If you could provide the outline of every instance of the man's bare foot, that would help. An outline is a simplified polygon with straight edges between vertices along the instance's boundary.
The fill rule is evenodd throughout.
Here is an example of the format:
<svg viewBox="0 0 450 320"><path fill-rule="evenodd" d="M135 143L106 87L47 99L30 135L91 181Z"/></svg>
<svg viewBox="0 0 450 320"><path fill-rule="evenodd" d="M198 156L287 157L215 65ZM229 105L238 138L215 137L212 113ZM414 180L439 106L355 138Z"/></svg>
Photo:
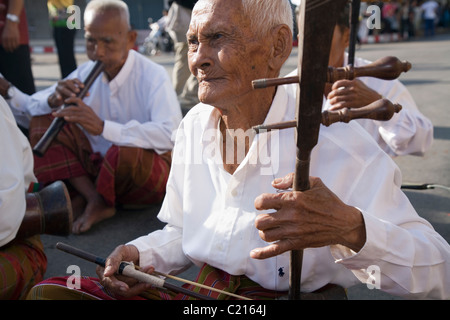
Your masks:
<svg viewBox="0 0 450 320"><path fill-rule="evenodd" d="M73 219L75 220L79 218L83 213L86 207L87 202L86 201L81 195L77 195L72 198L71 197L71 202L73 214Z"/></svg>
<svg viewBox="0 0 450 320"><path fill-rule="evenodd" d="M106 206L102 198L96 198L88 201L85 209L82 215L80 216L74 221L72 231L75 234L79 234L87 231L95 224L103 220L110 218L115 215L116 210L114 206L110 207Z"/></svg>

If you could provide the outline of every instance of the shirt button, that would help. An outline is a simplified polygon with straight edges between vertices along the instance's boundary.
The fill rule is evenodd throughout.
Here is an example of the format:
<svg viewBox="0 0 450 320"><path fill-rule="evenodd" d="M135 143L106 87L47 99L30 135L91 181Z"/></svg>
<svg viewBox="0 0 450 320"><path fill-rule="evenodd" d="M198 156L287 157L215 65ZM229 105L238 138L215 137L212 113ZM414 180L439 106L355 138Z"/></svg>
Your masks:
<svg viewBox="0 0 450 320"><path fill-rule="evenodd" d="M235 189L231 191L231 195L234 197L236 197L238 193Z"/></svg>

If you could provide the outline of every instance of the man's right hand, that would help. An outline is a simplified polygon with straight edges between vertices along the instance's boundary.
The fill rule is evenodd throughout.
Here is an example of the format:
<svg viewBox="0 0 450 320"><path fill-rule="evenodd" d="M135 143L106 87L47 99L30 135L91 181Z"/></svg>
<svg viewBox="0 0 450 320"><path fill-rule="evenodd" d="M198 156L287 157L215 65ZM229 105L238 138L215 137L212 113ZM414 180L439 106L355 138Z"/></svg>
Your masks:
<svg viewBox="0 0 450 320"><path fill-rule="evenodd" d="M80 91L85 85L78 79L68 79L66 80L62 80L58 81L57 88L56 86L55 92L48 97L48 103L51 108L55 108L59 107L63 105L65 100L70 97L74 97L78 95Z"/></svg>
<svg viewBox="0 0 450 320"><path fill-rule="evenodd" d="M106 260L105 268L97 267L96 272L103 286L104 286L111 292L116 295L128 298L138 295L151 288L151 284L141 283L134 279L128 277L117 275L117 271L121 262L123 261L132 262L135 264L139 264L139 253L136 247L131 245L120 245L112 252ZM145 268L141 268L140 271L148 273L152 273L155 269L152 267L147 267Z"/></svg>

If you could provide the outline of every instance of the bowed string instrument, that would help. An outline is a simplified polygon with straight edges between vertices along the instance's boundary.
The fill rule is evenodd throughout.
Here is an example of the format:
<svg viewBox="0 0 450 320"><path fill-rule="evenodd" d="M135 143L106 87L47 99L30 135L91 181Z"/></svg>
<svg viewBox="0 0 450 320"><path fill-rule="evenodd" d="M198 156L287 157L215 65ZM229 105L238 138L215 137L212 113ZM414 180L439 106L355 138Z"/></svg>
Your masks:
<svg viewBox="0 0 450 320"><path fill-rule="evenodd" d="M382 99L362 108L322 112L325 84L334 82L341 79L352 79L362 76L375 77L388 80L396 79L401 73L409 70L412 66L407 62L400 62L397 58L391 57L384 58L364 67L354 68L353 66L360 1L338 0L302 0L299 8L298 21L299 36L298 55L298 67L299 73L297 77L274 79L259 79L253 81L253 87L257 89L291 83L298 83L297 98L296 118L291 121L254 127L255 131L279 129L296 127L296 145L297 151L293 187L293 191L305 191L310 189L309 181L310 159L311 153L318 141L318 137L321 124L330 125L335 122L348 122L353 119L364 118L383 120L388 120L397 112L401 111L401 105L393 104L388 99ZM349 65L341 68L332 68L328 66L330 52L333 34L337 19L336 13L341 13L350 2L352 6L352 11L349 17L352 31L349 52ZM289 282L289 292L288 299L293 300L300 300L303 250L291 250L290 255Z"/></svg>

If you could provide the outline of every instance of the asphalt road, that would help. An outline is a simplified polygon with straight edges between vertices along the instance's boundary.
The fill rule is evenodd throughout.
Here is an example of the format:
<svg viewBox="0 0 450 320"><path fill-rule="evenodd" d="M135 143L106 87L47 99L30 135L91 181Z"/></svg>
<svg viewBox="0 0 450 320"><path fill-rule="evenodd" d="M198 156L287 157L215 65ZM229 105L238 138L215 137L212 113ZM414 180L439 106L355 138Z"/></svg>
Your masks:
<svg viewBox="0 0 450 320"><path fill-rule="evenodd" d="M430 118L434 125L434 142L432 148L422 157L407 156L395 159L402 171L404 182L431 183L450 187L450 115L449 111L450 91L450 35L440 35L430 40L421 39L409 42L364 45L356 51L358 56L372 60L385 56L392 55L411 62L414 67L400 78L410 91L423 114ZM48 266L46 277L72 275L67 269L70 265L78 265L82 275L95 276L95 265L55 249L55 244L60 241L101 256L105 257L117 246L163 226L156 218L159 207L155 205L144 210L119 210L114 217L95 226L85 234L62 237L43 235L42 238L48 258ZM436 230L450 243L450 191L439 188L405 192L420 215L430 221ZM57 82L60 77L56 54L33 54L33 70L38 90ZM365 284L361 284L349 289L349 299L397 299L376 289L370 291ZM150 58L163 65L170 74L173 67L173 54L164 54ZM285 75L296 67L296 49L281 72ZM196 270L193 268L184 273L184 277L194 277ZM79 53L77 57L78 64L86 60L85 54Z"/></svg>

